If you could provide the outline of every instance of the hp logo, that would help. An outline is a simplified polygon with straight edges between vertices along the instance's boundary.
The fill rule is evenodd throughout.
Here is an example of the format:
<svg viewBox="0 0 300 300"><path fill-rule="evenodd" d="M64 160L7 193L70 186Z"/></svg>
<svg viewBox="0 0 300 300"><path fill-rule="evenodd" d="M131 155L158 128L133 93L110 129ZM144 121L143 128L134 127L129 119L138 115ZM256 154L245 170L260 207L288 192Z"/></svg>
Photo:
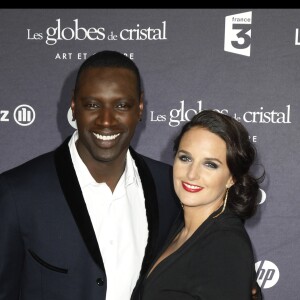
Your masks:
<svg viewBox="0 0 300 300"><path fill-rule="evenodd" d="M265 289L273 287L278 281L279 279L280 274L278 269L276 265L270 261L265 260L263 261L259 261L255 263L255 267L257 275L257 281L261 288Z"/></svg>

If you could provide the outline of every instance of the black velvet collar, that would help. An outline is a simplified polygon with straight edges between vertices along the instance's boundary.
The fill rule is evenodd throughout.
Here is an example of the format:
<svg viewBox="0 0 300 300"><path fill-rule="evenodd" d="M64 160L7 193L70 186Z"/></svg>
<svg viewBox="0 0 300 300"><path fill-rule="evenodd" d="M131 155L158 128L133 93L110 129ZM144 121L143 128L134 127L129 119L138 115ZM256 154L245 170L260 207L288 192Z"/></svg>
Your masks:
<svg viewBox="0 0 300 300"><path fill-rule="evenodd" d="M156 187L154 181L153 176L142 155L137 153L130 147L129 149L138 169L142 184L144 193L145 201L146 212L148 224L149 233L147 245L145 250L145 254L141 270L141 274L145 274L148 268L155 256L157 249L158 245L159 227L159 209L158 204Z"/></svg>
<svg viewBox="0 0 300 300"><path fill-rule="evenodd" d="M69 149L68 144L70 137L68 137L61 146L57 148L54 154L55 160L55 164L60 184L66 199L77 225L83 239L91 255L98 266L105 272L104 264L102 259L94 230L92 225L79 183L76 174L75 170L73 166Z"/></svg>

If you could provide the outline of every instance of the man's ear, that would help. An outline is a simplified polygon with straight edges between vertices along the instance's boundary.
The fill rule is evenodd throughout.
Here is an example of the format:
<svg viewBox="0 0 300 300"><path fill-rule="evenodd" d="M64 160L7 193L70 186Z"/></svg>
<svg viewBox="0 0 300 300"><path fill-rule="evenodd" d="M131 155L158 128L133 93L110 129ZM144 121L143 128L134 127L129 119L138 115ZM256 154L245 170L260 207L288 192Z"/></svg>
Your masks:
<svg viewBox="0 0 300 300"><path fill-rule="evenodd" d="M73 122L75 119L75 100L74 91L71 99L71 108L72 112Z"/></svg>
<svg viewBox="0 0 300 300"><path fill-rule="evenodd" d="M142 116L144 108L144 92L141 92L139 102L139 117L140 121L142 120Z"/></svg>

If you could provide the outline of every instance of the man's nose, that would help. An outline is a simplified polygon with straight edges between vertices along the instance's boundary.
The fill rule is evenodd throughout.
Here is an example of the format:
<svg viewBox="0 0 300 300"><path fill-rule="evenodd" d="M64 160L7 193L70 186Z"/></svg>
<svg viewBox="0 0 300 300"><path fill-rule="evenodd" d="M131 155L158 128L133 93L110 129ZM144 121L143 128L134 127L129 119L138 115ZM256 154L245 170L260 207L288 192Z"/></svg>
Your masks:
<svg viewBox="0 0 300 300"><path fill-rule="evenodd" d="M116 119L115 118L115 113L113 109L111 108L106 108L104 107L100 109L98 113L97 122L98 124L107 126L112 124L114 123Z"/></svg>

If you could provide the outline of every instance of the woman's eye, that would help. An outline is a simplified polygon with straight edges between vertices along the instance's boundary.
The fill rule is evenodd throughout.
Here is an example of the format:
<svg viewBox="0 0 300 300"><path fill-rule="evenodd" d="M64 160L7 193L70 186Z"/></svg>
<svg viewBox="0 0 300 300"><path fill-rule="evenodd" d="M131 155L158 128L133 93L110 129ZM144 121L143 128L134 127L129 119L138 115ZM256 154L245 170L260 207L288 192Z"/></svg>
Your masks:
<svg viewBox="0 0 300 300"><path fill-rule="evenodd" d="M217 169L218 167L218 165L216 163L212 162L206 162L205 165L210 168Z"/></svg>
<svg viewBox="0 0 300 300"><path fill-rule="evenodd" d="M179 160L180 160L184 162L190 162L191 160L188 156L184 155L180 155L178 156Z"/></svg>

